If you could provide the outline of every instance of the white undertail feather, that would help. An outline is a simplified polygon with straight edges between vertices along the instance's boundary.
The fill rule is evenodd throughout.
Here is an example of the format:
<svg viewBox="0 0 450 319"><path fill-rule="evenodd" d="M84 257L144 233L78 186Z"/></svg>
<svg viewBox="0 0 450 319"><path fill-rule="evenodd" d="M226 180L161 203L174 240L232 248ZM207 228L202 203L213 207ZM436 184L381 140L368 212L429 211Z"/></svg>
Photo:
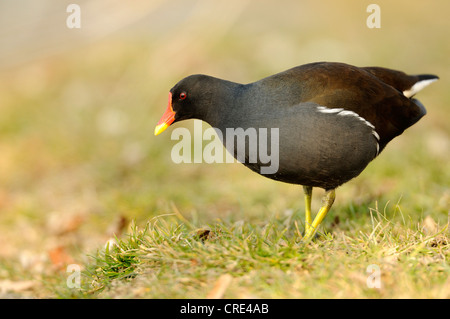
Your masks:
<svg viewBox="0 0 450 319"><path fill-rule="evenodd" d="M437 78L433 78L435 79L429 79L420 81L414 84L410 89L403 91L403 94L408 98L412 97L413 96L418 92L433 82L437 80Z"/></svg>

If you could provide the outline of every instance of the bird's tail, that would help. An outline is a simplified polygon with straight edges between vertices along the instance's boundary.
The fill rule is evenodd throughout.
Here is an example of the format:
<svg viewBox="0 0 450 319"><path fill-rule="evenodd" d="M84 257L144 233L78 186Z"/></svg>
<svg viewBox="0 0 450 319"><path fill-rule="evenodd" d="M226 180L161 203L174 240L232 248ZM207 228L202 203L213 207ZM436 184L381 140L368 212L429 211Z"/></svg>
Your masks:
<svg viewBox="0 0 450 319"><path fill-rule="evenodd" d="M438 80L439 78L438 76L429 74L422 74L424 75L420 75L414 76L418 79L417 80L412 86L404 90L403 89L403 93L406 97L411 98L421 90L430 84Z"/></svg>

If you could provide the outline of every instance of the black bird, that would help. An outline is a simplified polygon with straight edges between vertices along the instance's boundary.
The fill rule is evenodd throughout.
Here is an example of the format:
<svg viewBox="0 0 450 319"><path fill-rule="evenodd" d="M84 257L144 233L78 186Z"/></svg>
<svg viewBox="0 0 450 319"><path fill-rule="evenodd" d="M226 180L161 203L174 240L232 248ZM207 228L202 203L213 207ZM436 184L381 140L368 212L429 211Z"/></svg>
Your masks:
<svg viewBox="0 0 450 319"><path fill-rule="evenodd" d="M413 96L423 88L439 78L434 75L408 75L403 72L379 67L357 67L343 63L317 62L296 67L249 84L240 84L204 75L191 75L181 80L170 90L168 108L154 130L156 136L174 122L189 119L199 119L224 132L228 128L241 128L247 132L252 127L257 131L263 128L278 134L278 148L278 171L262 174L269 178L288 183L303 185L305 196L306 229L304 239L311 239L334 202L336 188L360 174L364 169L385 147L390 141L416 122L427 113L425 107ZM323 204L313 221L311 215L311 197L313 186L325 189ZM251 161L251 154L247 153L240 161L254 171L260 173L266 164L262 160ZM245 141L246 152L254 148L247 137ZM225 135L222 142L227 146ZM233 155L238 156L235 147ZM235 140L230 145L237 145Z"/></svg>

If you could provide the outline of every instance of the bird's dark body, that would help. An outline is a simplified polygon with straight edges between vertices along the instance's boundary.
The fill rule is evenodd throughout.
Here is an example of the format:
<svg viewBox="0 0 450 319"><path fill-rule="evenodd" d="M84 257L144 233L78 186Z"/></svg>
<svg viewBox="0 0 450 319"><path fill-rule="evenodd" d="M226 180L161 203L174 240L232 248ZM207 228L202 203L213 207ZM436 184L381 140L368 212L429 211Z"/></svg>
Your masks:
<svg viewBox="0 0 450 319"><path fill-rule="evenodd" d="M267 137L263 143L267 141L270 152L278 152L279 167L277 172L272 174L264 174L266 177L289 183L320 187L327 189L335 187L358 175L377 154L377 140L372 133L373 129L355 116L337 116L333 113L320 113L315 103L308 102L294 105L284 112L282 116L270 109L266 111L257 119L245 116L231 124L225 120L211 125L218 128L223 132L228 128L255 128L258 133L260 128L267 129ZM247 160L250 150L247 144L246 151L247 157L243 164L259 174L262 166L268 166L264 163L251 163ZM278 129L278 145L271 145L271 135L272 129ZM237 150L237 144L235 140L233 149ZM259 155L259 142L256 148ZM223 134L225 139L224 144L226 144L226 134ZM264 120L270 118L270 123Z"/></svg>
<svg viewBox="0 0 450 319"><path fill-rule="evenodd" d="M410 76L398 71L374 67L360 68L341 63L320 62L299 66L249 84L240 84L202 75L193 75L179 82L171 91L175 95L189 84L188 90L201 93L191 94L192 98L189 102L192 107L186 105L178 111L174 102L175 121L187 118L198 118L225 132L227 128L257 129L279 129L279 168L277 172L263 176L284 182L328 189L333 189L360 174L364 169L384 148L386 144L420 119L426 112L424 107L416 100L406 97L402 92L410 87L419 80L421 76ZM250 163L247 156L244 165L259 173L263 162ZM201 103L201 108L195 107Z"/></svg>

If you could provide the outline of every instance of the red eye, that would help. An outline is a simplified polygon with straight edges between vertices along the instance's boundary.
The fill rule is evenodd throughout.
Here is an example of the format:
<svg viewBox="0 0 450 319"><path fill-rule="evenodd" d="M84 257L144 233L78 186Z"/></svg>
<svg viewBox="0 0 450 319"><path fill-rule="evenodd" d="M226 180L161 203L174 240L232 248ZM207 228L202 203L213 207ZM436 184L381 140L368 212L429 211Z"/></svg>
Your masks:
<svg viewBox="0 0 450 319"><path fill-rule="evenodd" d="M180 97L179 95L180 100L184 100L187 96L186 92L184 92L180 93Z"/></svg>

